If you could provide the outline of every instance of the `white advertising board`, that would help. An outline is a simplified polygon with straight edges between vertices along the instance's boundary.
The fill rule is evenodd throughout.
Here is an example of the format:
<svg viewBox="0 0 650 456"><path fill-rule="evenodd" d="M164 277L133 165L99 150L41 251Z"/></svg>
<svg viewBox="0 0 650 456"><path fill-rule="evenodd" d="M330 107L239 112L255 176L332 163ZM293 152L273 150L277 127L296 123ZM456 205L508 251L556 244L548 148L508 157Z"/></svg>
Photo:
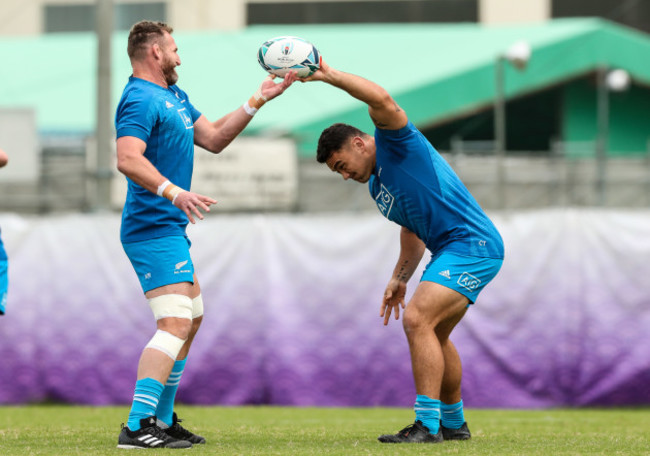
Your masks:
<svg viewBox="0 0 650 456"><path fill-rule="evenodd" d="M40 153L35 114L34 109L8 109L2 108L0 112L0 148L4 150L9 157L9 165L0 174L0 182L16 182L37 183L40 176Z"/></svg>
<svg viewBox="0 0 650 456"><path fill-rule="evenodd" d="M192 191L214 198L218 201L216 210L230 211L291 210L295 207L297 201L298 167L295 143L289 139L249 137L239 137L219 154L212 154L200 148L195 147L195 155ZM113 183L113 205L118 208L123 205L126 195L126 179L118 172Z"/></svg>

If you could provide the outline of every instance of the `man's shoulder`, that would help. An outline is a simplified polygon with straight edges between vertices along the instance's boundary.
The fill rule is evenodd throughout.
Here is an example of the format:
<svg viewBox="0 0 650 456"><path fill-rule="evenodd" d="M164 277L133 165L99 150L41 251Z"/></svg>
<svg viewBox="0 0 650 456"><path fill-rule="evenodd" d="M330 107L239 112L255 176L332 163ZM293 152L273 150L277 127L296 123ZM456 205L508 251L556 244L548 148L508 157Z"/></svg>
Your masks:
<svg viewBox="0 0 650 456"><path fill-rule="evenodd" d="M398 129L387 129L375 128L375 138L381 141L391 142L392 141L403 141L407 140L416 136L421 136L422 134L412 122L409 119L406 124L402 127Z"/></svg>
<svg viewBox="0 0 650 456"><path fill-rule="evenodd" d="M147 100L155 98L155 95L157 91L153 85L141 80L132 78L127 84L123 92L123 98L127 98L131 100Z"/></svg>
<svg viewBox="0 0 650 456"><path fill-rule="evenodd" d="M430 143L410 120L406 125L398 130L389 130L377 129L375 135L378 154L382 154L402 156L411 152L415 152L422 153L432 147Z"/></svg>
<svg viewBox="0 0 650 456"><path fill-rule="evenodd" d="M130 110L135 109L141 112L149 112L162 109L164 108L165 102L164 92L158 90L150 84L143 83L136 80L136 82L130 82L125 88L120 101L120 108Z"/></svg>

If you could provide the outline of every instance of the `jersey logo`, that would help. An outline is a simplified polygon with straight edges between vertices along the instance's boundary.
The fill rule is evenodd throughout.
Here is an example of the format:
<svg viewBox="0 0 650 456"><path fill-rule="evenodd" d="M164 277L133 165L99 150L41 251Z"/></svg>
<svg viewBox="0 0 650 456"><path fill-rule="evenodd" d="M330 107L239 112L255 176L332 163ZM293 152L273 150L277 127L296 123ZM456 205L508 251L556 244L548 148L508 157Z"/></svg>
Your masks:
<svg viewBox="0 0 650 456"><path fill-rule="evenodd" d="M182 120L184 124L186 129L190 129L194 127L193 126L192 120L190 116L187 112L186 108L182 108L177 111Z"/></svg>
<svg viewBox="0 0 650 456"><path fill-rule="evenodd" d="M464 271L456 283L465 288L469 291L473 291L477 289L481 283L481 280L474 276Z"/></svg>
<svg viewBox="0 0 650 456"><path fill-rule="evenodd" d="M439 272L439 276L440 275L446 278L446 279L450 279L451 277L450 270L446 269L448 270L446 270Z"/></svg>
<svg viewBox="0 0 650 456"><path fill-rule="evenodd" d="M381 184L380 191L376 198L375 198L377 206L380 211L387 219L389 215L394 201L394 197L390 193L383 184Z"/></svg>
<svg viewBox="0 0 650 456"><path fill-rule="evenodd" d="M173 107L174 105L168 101L166 99L166 107L169 108Z"/></svg>

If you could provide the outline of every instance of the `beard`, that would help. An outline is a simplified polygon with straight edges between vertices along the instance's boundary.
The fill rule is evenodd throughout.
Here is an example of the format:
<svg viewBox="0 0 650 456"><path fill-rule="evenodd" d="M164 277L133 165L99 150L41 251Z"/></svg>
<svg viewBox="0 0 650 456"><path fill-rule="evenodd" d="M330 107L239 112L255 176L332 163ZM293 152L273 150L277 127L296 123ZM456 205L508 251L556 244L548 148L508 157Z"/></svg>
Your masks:
<svg viewBox="0 0 650 456"><path fill-rule="evenodd" d="M162 67L163 75L168 86L175 85L178 80L178 75L175 70L175 64L170 58L169 60L165 60Z"/></svg>

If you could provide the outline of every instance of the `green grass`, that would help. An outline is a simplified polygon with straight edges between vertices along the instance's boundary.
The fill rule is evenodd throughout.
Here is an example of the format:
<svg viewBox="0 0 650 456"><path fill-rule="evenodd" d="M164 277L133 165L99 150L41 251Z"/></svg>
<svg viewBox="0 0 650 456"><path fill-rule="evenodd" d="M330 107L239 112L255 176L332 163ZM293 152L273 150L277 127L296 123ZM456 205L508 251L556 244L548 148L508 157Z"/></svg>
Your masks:
<svg viewBox="0 0 650 456"><path fill-rule="evenodd" d="M375 439L379 434L396 432L414 419L411 409L371 408L206 407L181 406L177 407L188 428L206 437L208 444L196 446L188 451L195 455L417 455L425 454L492 455L650 455L650 409L585 409L529 411L467 409L466 414L473 436L472 440L463 442L452 441L433 445L399 445L381 444ZM129 451L115 449L120 424L127 417L128 407L88 407L47 405L43 406L0 407L0 456L57 455L119 455ZM146 450L152 454L168 454L174 450Z"/></svg>

